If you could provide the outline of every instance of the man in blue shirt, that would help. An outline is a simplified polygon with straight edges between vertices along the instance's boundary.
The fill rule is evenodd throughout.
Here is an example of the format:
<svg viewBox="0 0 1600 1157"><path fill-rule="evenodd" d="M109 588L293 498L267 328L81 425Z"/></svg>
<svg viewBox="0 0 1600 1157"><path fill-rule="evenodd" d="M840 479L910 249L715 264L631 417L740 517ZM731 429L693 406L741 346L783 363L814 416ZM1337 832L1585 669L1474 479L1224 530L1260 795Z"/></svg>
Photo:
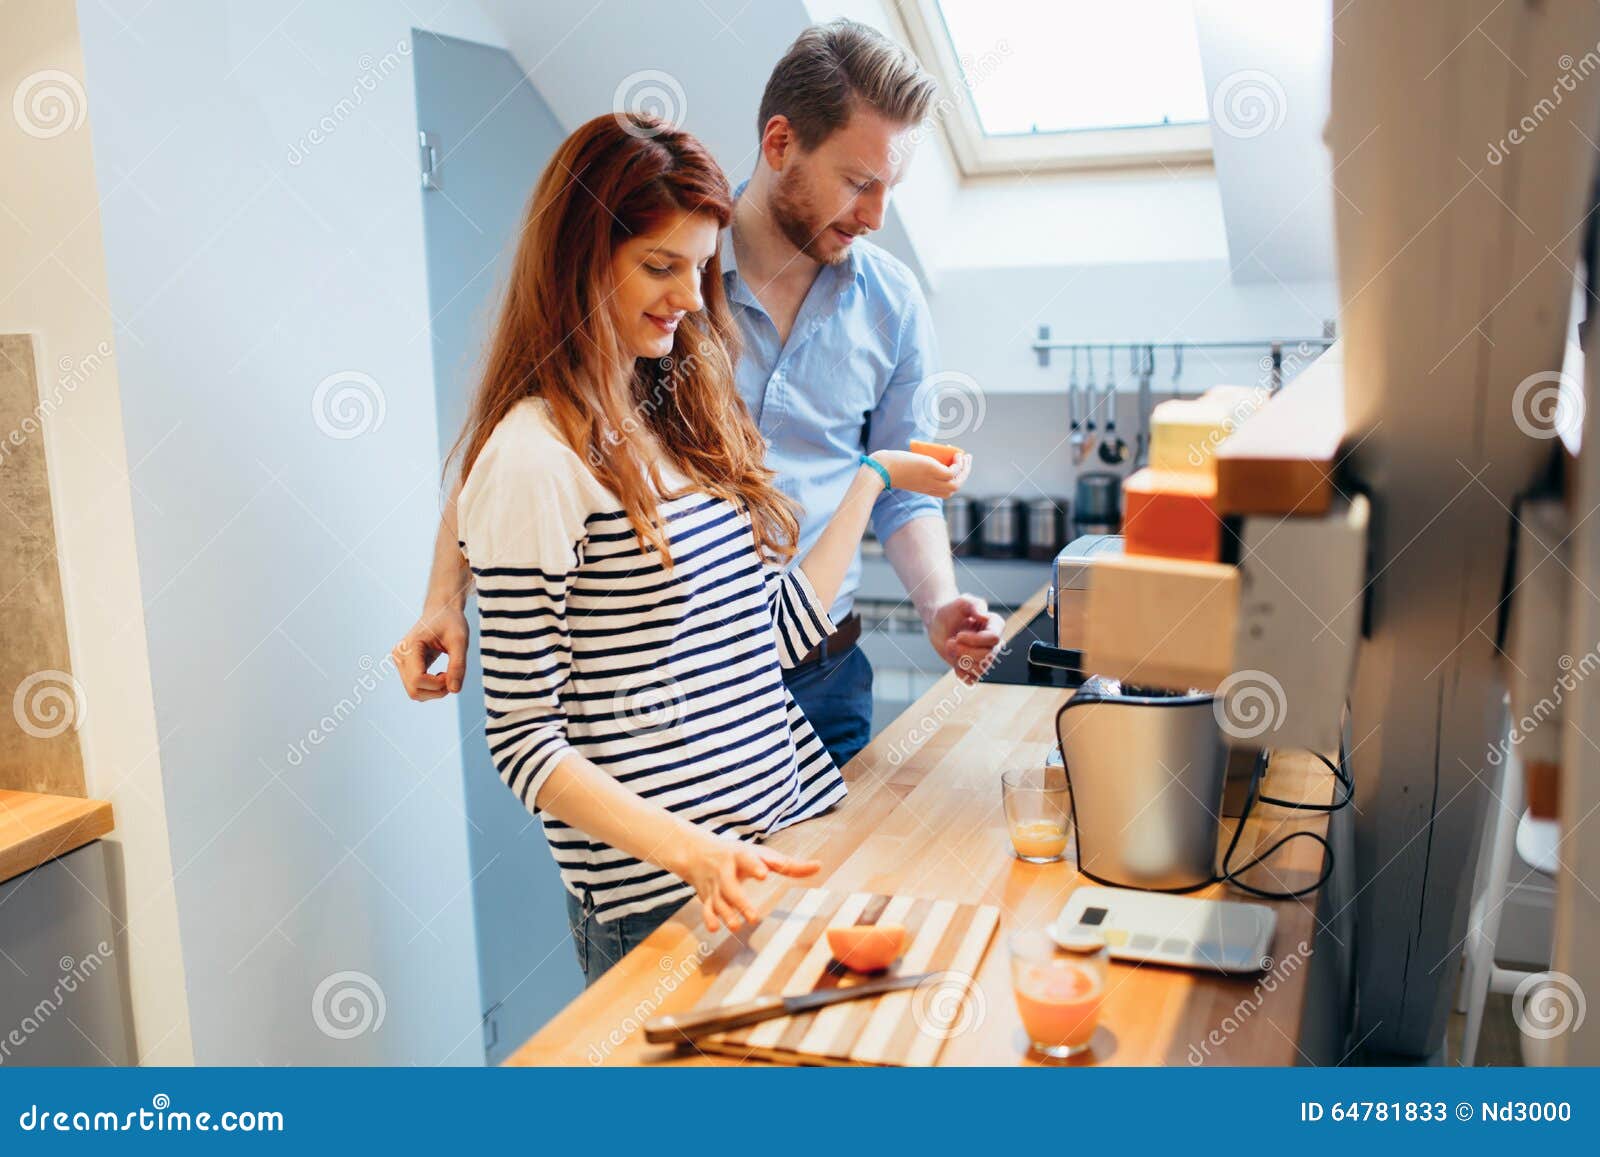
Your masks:
<svg viewBox="0 0 1600 1157"><path fill-rule="evenodd" d="M732 226L723 246L724 285L745 342L736 370L738 387L765 440L778 486L802 506L798 557L803 557L823 530L868 447L903 448L910 439L935 437L937 393L926 388L939 367L928 307L912 273L863 236L882 227L891 191L903 176L935 92L934 82L903 49L863 24L841 20L806 30L774 68L759 113L760 152L753 175L739 190ZM982 600L957 591L945 522L938 499L886 491L873 510L874 530L940 655L967 682L976 681L999 642L1000 620ZM785 677L791 692L838 764L847 763L871 738L872 668L856 643L862 627L852 604L861 573L858 556L830 612L838 631ZM438 539L424 616L395 650L395 660L413 699L431 699L460 690L468 637L463 608L470 577L460 557L450 510ZM429 676L426 668L442 652L450 657L446 672Z"/></svg>

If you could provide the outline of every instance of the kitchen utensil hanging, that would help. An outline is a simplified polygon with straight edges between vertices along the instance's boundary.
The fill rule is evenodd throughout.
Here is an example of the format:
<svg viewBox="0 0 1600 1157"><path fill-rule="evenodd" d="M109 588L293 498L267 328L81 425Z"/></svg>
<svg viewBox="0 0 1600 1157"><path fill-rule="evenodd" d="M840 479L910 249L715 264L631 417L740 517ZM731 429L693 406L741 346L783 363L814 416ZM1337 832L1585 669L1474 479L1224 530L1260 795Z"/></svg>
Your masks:
<svg viewBox="0 0 1600 1157"><path fill-rule="evenodd" d="M1074 462L1081 461L1084 437L1080 415L1080 401L1078 367L1078 351L1075 347L1072 351L1068 388L1068 405L1070 426L1069 445Z"/></svg>
<svg viewBox="0 0 1600 1157"><path fill-rule="evenodd" d="M1095 416L1095 403L1097 388L1095 373L1093 347L1087 347L1085 351L1086 355L1086 376L1084 388L1084 399L1085 407L1083 427L1084 442L1075 460L1080 463L1094 452L1098 440Z"/></svg>
<svg viewBox="0 0 1600 1157"><path fill-rule="evenodd" d="M1104 434L1099 447L1099 459L1107 465L1119 465L1127 459L1129 451L1128 444L1116 431L1116 415L1117 401L1115 379L1116 348L1111 346L1108 350L1108 361L1107 380L1103 398L1106 414L1104 425ZM1130 366L1133 352L1130 348Z"/></svg>
<svg viewBox="0 0 1600 1157"><path fill-rule="evenodd" d="M1133 464L1135 469L1140 469L1147 465L1150 440L1150 428L1152 404L1151 382L1156 366L1154 345L1145 345L1136 348L1137 362L1139 428L1136 437L1136 450Z"/></svg>

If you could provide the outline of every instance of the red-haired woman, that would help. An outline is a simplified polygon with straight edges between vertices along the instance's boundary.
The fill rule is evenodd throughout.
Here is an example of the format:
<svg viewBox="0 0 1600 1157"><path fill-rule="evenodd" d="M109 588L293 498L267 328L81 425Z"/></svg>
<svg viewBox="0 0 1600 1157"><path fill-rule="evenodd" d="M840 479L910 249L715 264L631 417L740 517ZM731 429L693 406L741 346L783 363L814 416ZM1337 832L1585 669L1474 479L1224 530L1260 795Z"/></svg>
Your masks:
<svg viewBox="0 0 1600 1157"><path fill-rule="evenodd" d="M590 982L695 894L709 930L756 918L741 881L774 873L805 877L819 868L758 846L763 836L829 809L846 795L839 772L784 686L780 669L798 661L835 629L826 614L885 485L948 497L969 469L899 450L866 455L839 511L805 559L783 571L795 550L797 517L763 465L764 444L733 383L737 335L724 298L716 246L733 204L725 177L701 144L687 134L641 118L603 116L580 127L558 150L532 196L481 387L460 442L459 539L477 583L489 747L503 780L542 822L565 887L581 967Z"/></svg>

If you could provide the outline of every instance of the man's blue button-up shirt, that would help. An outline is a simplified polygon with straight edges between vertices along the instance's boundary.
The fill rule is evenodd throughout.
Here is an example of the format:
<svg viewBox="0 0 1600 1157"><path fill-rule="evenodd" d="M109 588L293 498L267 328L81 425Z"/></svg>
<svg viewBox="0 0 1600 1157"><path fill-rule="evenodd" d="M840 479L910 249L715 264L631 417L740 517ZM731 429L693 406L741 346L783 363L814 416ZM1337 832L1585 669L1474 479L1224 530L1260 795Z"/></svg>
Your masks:
<svg viewBox="0 0 1600 1157"><path fill-rule="evenodd" d="M801 505L799 559L810 550L843 497L865 450L905 449L910 438L932 438L933 413L919 414L918 385L937 371L937 350L927 303L911 272L895 258L861 237L853 243L844 263L821 267L797 315L787 341L781 342L775 325L737 269L730 237L725 236L721 252L726 294L741 330L743 349L736 368L737 386L768 445L766 464L776 471L778 488ZM879 496L871 516L875 535L882 543L913 518L942 514L942 505L935 497L890 490ZM857 552L830 612L836 623L849 613L859 584L861 563Z"/></svg>

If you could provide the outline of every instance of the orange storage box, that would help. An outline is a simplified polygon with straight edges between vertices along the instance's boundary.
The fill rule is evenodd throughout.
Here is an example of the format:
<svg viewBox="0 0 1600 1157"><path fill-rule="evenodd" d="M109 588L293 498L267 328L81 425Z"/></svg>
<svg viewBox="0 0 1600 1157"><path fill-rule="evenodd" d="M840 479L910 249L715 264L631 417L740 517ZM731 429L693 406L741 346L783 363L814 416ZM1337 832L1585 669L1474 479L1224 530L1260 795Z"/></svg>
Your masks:
<svg viewBox="0 0 1600 1157"><path fill-rule="evenodd" d="M1123 529L1125 553L1208 562L1220 561L1222 524L1215 510L1216 479L1203 474L1145 468L1128 477L1123 484L1124 506Z"/></svg>

